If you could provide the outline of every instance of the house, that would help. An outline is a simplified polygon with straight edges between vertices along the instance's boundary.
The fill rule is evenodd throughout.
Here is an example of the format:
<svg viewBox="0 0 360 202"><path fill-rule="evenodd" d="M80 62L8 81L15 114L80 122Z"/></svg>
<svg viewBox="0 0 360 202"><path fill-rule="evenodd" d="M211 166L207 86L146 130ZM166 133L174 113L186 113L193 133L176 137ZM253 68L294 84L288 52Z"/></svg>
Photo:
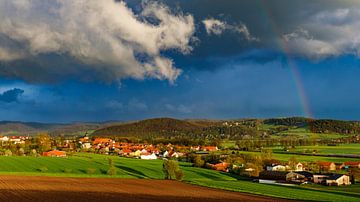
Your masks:
<svg viewBox="0 0 360 202"><path fill-rule="evenodd" d="M346 175L342 174L333 174L335 175L330 175L326 180L326 185L331 186L350 185L351 184L350 179L350 177Z"/></svg>
<svg viewBox="0 0 360 202"><path fill-rule="evenodd" d="M331 162L317 162L317 166L318 165L320 170L323 171L334 171L336 170L336 166L335 163Z"/></svg>
<svg viewBox="0 0 360 202"><path fill-rule="evenodd" d="M175 158L177 158L182 156L185 154L178 152L172 151L168 152L170 151L165 151L163 155L163 157L168 158L172 158L170 157Z"/></svg>
<svg viewBox="0 0 360 202"><path fill-rule="evenodd" d="M295 173L299 174L303 176L304 176L305 180L305 181L312 182L313 182L313 174L309 172L305 171L295 171Z"/></svg>
<svg viewBox="0 0 360 202"><path fill-rule="evenodd" d="M220 163L213 165L212 166L213 169L218 171L229 172L229 169L228 169L230 165L231 164L223 162L221 163Z"/></svg>
<svg viewBox="0 0 360 202"><path fill-rule="evenodd" d="M313 182L317 184L326 184L326 180L328 177L328 175L322 174L314 174L313 177Z"/></svg>
<svg viewBox="0 0 360 202"><path fill-rule="evenodd" d="M20 136L11 136L9 140L11 142L15 144L22 144L26 142L23 140L24 138Z"/></svg>
<svg viewBox="0 0 360 202"><path fill-rule="evenodd" d="M273 164L274 165L268 166L267 165L266 170L269 171L286 171L286 166Z"/></svg>
<svg viewBox="0 0 360 202"><path fill-rule="evenodd" d="M0 136L0 141L4 142L9 141L9 140L8 136Z"/></svg>
<svg viewBox="0 0 360 202"><path fill-rule="evenodd" d="M139 150L134 151L136 152L132 152L131 151L130 156L135 157L140 157L141 155L141 151Z"/></svg>
<svg viewBox="0 0 360 202"><path fill-rule="evenodd" d="M141 155L140 158L146 160L153 160L157 159L157 155L156 157L155 153L153 153L151 154Z"/></svg>
<svg viewBox="0 0 360 202"><path fill-rule="evenodd" d="M275 171L263 171L259 173L259 179L264 180L268 180L278 182L285 182L298 183L302 183L306 181L308 181L307 180L306 176L300 173L294 172Z"/></svg>
<svg viewBox="0 0 360 202"><path fill-rule="evenodd" d="M285 181L286 181L286 175L290 172L280 171L263 171L259 173L259 179L266 180Z"/></svg>
<svg viewBox="0 0 360 202"><path fill-rule="evenodd" d="M344 163L339 167L342 168L346 169L351 168L360 168L360 162L346 162Z"/></svg>
<svg viewBox="0 0 360 202"><path fill-rule="evenodd" d="M120 152L121 155L125 155L126 156L131 154L133 152L129 149L124 148L124 150L123 148Z"/></svg>
<svg viewBox="0 0 360 202"><path fill-rule="evenodd" d="M295 167L295 171L304 171L304 167L302 163L301 164L300 162L296 164Z"/></svg>
<svg viewBox="0 0 360 202"><path fill-rule="evenodd" d="M190 149L191 150L199 151L200 150L200 146L191 146Z"/></svg>
<svg viewBox="0 0 360 202"><path fill-rule="evenodd" d="M88 149L90 149L92 145L91 144L90 142L84 142L81 144L81 148Z"/></svg>
<svg viewBox="0 0 360 202"><path fill-rule="evenodd" d="M107 138L96 138L93 142L94 147L95 146L102 147L108 146L110 143L114 143L116 142L111 139Z"/></svg>
<svg viewBox="0 0 360 202"><path fill-rule="evenodd" d="M209 152L213 151L217 151L218 149L218 147L216 146L205 146L201 149L204 151L211 151Z"/></svg>
<svg viewBox="0 0 360 202"><path fill-rule="evenodd" d="M51 150L53 151L43 152L42 156L53 157L66 157L66 152L57 150Z"/></svg>

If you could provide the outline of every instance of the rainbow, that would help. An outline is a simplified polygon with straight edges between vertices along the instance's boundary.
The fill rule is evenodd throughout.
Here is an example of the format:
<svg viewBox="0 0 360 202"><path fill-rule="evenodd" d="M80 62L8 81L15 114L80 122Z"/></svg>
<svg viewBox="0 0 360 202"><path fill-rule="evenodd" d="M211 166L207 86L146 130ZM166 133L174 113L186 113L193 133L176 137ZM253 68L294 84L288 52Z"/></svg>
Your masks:
<svg viewBox="0 0 360 202"><path fill-rule="evenodd" d="M279 38L278 44L281 50L284 54L286 58L286 63L288 66L291 72L296 89L298 93L298 98L299 98L302 109L302 116L310 118L314 118L313 114L310 107L309 101L307 95L305 91L304 85L302 81L302 77L294 59L293 59L289 49L288 42L283 38L283 34L279 27L275 21L272 12L268 7L266 1L259 1L261 2L259 6L264 12L262 12L266 15L264 17L268 20L272 30Z"/></svg>

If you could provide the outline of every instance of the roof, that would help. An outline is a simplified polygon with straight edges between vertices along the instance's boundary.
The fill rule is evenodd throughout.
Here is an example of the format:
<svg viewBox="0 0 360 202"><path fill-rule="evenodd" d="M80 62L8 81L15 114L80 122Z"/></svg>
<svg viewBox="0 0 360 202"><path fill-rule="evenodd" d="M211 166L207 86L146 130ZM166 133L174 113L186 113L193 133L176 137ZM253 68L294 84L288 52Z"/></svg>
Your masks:
<svg viewBox="0 0 360 202"><path fill-rule="evenodd" d="M112 142L112 139L106 138L96 138L93 143L94 144L105 143Z"/></svg>
<svg viewBox="0 0 360 202"><path fill-rule="evenodd" d="M328 178L328 180L336 180L345 175L343 174L332 174L334 175L330 175Z"/></svg>
<svg viewBox="0 0 360 202"><path fill-rule="evenodd" d="M225 163L227 162L224 162L216 164L213 166L218 167L227 167L231 164Z"/></svg>
<svg viewBox="0 0 360 202"><path fill-rule="evenodd" d="M286 175L290 172L282 171L263 171L259 173L259 178L262 179L279 180L286 180Z"/></svg>
<svg viewBox="0 0 360 202"><path fill-rule="evenodd" d="M133 152L129 149L125 149L121 150L123 153L129 153Z"/></svg>
<svg viewBox="0 0 360 202"><path fill-rule="evenodd" d="M59 156L66 155L66 152L57 150L51 150L53 151L44 152L44 155L54 155Z"/></svg>
<svg viewBox="0 0 360 202"><path fill-rule="evenodd" d="M330 165L335 163L331 162L317 162L318 165L323 166L328 166L326 167L330 166L332 166Z"/></svg>
<svg viewBox="0 0 360 202"><path fill-rule="evenodd" d="M359 166L360 162L345 162L344 165L347 166Z"/></svg>
<svg viewBox="0 0 360 202"><path fill-rule="evenodd" d="M305 171L295 171L295 173L305 176L307 178L312 178L313 176L313 174L309 172Z"/></svg>

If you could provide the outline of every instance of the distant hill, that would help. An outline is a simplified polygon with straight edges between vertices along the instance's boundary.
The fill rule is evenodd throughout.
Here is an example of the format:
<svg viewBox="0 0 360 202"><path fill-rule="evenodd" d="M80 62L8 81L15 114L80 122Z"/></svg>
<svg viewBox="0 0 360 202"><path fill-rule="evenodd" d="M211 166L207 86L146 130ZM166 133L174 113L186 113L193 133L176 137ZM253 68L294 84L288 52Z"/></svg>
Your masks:
<svg viewBox="0 0 360 202"><path fill-rule="evenodd" d="M60 135L77 135L81 133L91 132L97 129L115 124L119 124L119 122L115 122L93 123L73 123L69 124L53 123L26 122L9 121L0 121L0 135L34 135L41 132L46 132L53 136Z"/></svg>
<svg viewBox="0 0 360 202"><path fill-rule="evenodd" d="M289 126L289 127L293 126L297 127L301 127L309 129L311 132L316 133L334 133L351 134L360 133L360 122L356 121L344 121L340 120L322 119L314 119L299 117L291 117L287 118L275 118L263 120L265 124L276 125Z"/></svg>
<svg viewBox="0 0 360 202"><path fill-rule="evenodd" d="M169 118L156 118L154 119L150 119L129 123L120 124L102 128L95 131L92 135L101 136L120 136L127 137L134 136L138 137L155 135L158 136L169 136L180 135L188 133L196 133L200 132L205 128L216 125L220 123L216 121L196 120L181 120Z"/></svg>
<svg viewBox="0 0 360 202"><path fill-rule="evenodd" d="M46 132L53 136L64 135L77 135L92 134L96 136L142 137L171 137L178 136L203 139L221 138L236 139L246 136L263 138L272 135L281 133L283 131L292 131L300 128L305 132L319 133L356 134L360 134L360 122L354 121L328 120L321 120L298 117L291 117L287 118L253 119L221 120L191 119L182 120L170 118L157 118L138 121L124 122L119 122L115 121L109 122L72 123L68 124L28 122L4 121L0 121L0 135L34 135L40 132Z"/></svg>

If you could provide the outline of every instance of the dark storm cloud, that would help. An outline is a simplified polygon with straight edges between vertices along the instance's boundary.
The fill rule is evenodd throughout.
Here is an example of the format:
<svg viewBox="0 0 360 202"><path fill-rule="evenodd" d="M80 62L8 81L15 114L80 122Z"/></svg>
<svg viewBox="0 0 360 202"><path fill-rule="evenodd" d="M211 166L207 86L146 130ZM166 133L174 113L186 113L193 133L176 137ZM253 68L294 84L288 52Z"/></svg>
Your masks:
<svg viewBox="0 0 360 202"><path fill-rule="evenodd" d="M278 0L211 0L175 1L165 0L165 2L173 7L180 7L184 12L188 12L193 14L198 26L197 34L200 40L198 47L195 48L192 55L196 57L206 57L210 55L226 56L240 54L253 49L268 49L281 52L288 51L286 54L292 54L295 56L304 56L308 58L318 58L330 56L336 56L344 54L356 54L360 49L356 35L359 35L359 26L356 19L360 18L360 1L352 0L336 1L338 0L294 0L290 1ZM205 37L206 31L199 22L208 18L213 18L226 21L230 24L242 23L246 25L251 34L260 40L251 42L245 40L240 36L233 33L226 33L220 36L216 35ZM290 35L297 36L288 41L284 41L284 37ZM305 30L307 35L299 35L299 30ZM287 43L287 50L284 50L283 43ZM352 32L342 32L342 30L348 30ZM338 27L332 27L329 25L335 25ZM311 54L306 54L309 50Z"/></svg>
<svg viewBox="0 0 360 202"><path fill-rule="evenodd" d="M8 90L4 92L1 94L0 95L0 101L3 102L9 103L13 102L17 102L20 95L21 96L24 92L24 90L16 88L13 89L9 90Z"/></svg>

